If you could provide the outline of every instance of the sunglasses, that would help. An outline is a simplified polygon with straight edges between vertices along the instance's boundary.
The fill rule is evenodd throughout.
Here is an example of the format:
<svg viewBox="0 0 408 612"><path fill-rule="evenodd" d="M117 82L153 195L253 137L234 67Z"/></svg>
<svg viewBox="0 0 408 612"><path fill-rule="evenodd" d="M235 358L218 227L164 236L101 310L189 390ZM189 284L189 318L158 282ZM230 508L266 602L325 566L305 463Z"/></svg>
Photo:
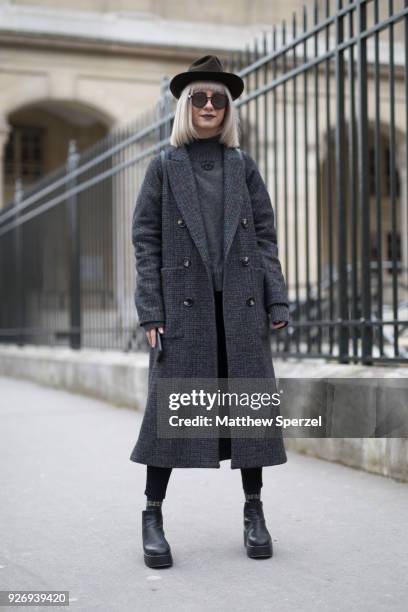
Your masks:
<svg viewBox="0 0 408 612"><path fill-rule="evenodd" d="M188 98L191 98L192 103L195 107L199 108L203 108L207 103L207 99L211 99L213 108L218 110L226 107L228 103L228 97L225 95L220 93L216 93L212 96L208 96L203 92L197 92L188 95Z"/></svg>

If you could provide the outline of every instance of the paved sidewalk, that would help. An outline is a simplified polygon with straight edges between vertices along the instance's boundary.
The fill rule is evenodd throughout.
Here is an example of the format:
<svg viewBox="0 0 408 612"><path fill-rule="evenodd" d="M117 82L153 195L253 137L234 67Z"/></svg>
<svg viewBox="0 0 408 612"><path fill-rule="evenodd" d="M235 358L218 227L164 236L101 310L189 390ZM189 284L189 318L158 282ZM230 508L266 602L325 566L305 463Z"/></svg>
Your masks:
<svg viewBox="0 0 408 612"><path fill-rule="evenodd" d="M100 401L14 379L0 378L0 412L2 437L0 451L2 491L0 509L0 589L70 590L71 610L111 612L161 611L174 610L185 612L225 610L278 612L406 612L408 596L408 532L407 528L408 484L289 452L286 465L264 468L263 500L267 523L273 538L275 554L272 559L254 560L246 557L242 535L243 494L239 469L231 471L229 460L219 469L174 469L163 508L166 535L172 547L174 567L155 571L144 566L141 544L141 511L144 507L145 466L129 461L142 416L133 410L113 407ZM30 607L29 610L63 609Z"/></svg>

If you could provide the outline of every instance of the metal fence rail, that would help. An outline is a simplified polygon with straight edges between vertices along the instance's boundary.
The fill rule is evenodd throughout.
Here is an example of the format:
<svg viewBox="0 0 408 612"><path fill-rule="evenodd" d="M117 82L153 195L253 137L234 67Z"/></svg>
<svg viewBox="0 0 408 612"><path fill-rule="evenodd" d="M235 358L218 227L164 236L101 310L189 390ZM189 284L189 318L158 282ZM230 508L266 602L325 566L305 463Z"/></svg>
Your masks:
<svg viewBox="0 0 408 612"><path fill-rule="evenodd" d="M289 290L291 319L289 327L270 335L276 352L283 356L320 357L347 362L408 362L408 215L407 204L408 156L408 79L406 58L408 47L408 0L387 3L374 0L326 3L323 15L314 3L310 20L305 7L300 24L295 14L291 22L262 33L248 48L223 58L226 69L239 73L246 83L243 96L236 102L241 121L241 146L255 158L267 185L275 212L280 256ZM15 201L0 212L0 341L122 349L148 349L143 330L138 326L133 299L135 281L130 222L136 197L148 162L168 141L174 116L174 101L163 79L162 94L155 108L126 128L117 130L79 156L72 141L66 166L22 192L17 184Z"/></svg>

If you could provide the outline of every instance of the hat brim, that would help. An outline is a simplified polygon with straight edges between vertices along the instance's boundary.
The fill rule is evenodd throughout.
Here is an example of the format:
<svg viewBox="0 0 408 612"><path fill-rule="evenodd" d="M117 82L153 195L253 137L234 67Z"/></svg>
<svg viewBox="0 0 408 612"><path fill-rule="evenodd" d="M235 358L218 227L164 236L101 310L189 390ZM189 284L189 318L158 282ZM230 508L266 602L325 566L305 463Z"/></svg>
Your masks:
<svg viewBox="0 0 408 612"><path fill-rule="evenodd" d="M227 86L234 100L240 96L244 89L244 81L237 75L233 73L223 72L197 71L190 71L176 74L170 82L169 87L172 94L178 99L180 96L185 86L192 82L199 80L212 81L220 82Z"/></svg>

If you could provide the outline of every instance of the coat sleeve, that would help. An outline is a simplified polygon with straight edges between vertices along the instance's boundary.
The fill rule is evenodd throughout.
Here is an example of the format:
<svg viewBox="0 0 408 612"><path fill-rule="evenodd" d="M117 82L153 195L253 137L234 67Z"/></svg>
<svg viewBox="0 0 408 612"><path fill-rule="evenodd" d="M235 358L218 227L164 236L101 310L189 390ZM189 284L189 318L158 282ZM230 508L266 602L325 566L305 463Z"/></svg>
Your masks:
<svg viewBox="0 0 408 612"><path fill-rule="evenodd" d="M275 226L275 216L269 195L266 186L254 160L245 152L247 185L252 204L257 242L262 256L263 266L265 270L265 297L267 310L277 316L279 308L279 320L288 320L289 305L286 285L278 255L277 236ZM284 318L282 309L287 312ZM278 303L278 307L270 308Z"/></svg>
<svg viewBox="0 0 408 612"><path fill-rule="evenodd" d="M134 298L140 325L150 322L165 320L164 307L161 283L162 247L162 176L160 155L156 155L150 162L147 168L144 179L137 197L132 219L132 241L134 248L136 267L136 287Z"/></svg>
<svg viewBox="0 0 408 612"><path fill-rule="evenodd" d="M289 322L289 307L285 304L273 304L269 306L268 311L271 317L272 322L277 322L284 321L287 323L281 328L287 327Z"/></svg>

